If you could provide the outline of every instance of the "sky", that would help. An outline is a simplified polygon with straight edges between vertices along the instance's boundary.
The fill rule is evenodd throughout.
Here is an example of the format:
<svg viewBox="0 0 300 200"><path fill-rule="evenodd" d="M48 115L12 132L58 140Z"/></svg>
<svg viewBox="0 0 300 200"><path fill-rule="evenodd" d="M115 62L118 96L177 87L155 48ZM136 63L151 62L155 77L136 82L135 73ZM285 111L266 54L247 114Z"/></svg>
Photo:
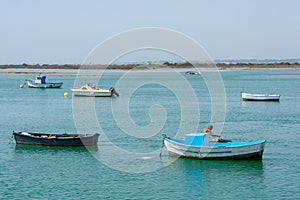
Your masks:
<svg viewBox="0 0 300 200"><path fill-rule="evenodd" d="M0 0L0 64L81 64L88 55L98 44L119 33L133 29L147 27L155 27L171 29L186 35L199 43L206 51L212 59L281 59L300 58L300 1L296 0L196 0L154 0L148 1L142 0L44 0ZM147 58L142 58L137 55L137 57L131 56L132 61Z"/></svg>

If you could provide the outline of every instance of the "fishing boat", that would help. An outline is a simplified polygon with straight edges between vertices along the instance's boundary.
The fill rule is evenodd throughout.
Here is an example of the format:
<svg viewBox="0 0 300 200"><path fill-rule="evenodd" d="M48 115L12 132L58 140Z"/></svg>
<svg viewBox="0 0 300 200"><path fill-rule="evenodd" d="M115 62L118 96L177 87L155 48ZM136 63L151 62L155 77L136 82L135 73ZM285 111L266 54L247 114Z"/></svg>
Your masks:
<svg viewBox="0 0 300 200"><path fill-rule="evenodd" d="M263 155L264 147L267 140L262 140L251 142L235 142L229 141L210 142L210 135L206 133L195 133L191 134L187 134L184 140L176 139L168 137L166 134L162 134L163 138L163 143L166 148L170 156L193 158L200 159L238 159L245 160L249 159L256 160L261 160Z"/></svg>
<svg viewBox="0 0 300 200"><path fill-rule="evenodd" d="M44 75L39 75L34 79L36 80L30 79L26 79L25 81L28 86L28 87L33 88L60 88L63 84L63 82L46 82L46 76Z"/></svg>
<svg viewBox="0 0 300 200"><path fill-rule="evenodd" d="M257 94L243 93L242 91L242 99L245 101L279 101L280 97L280 95L278 94Z"/></svg>
<svg viewBox="0 0 300 200"><path fill-rule="evenodd" d="M96 133L97 134L69 134L65 133L61 134L54 134L40 133L18 132L13 131L13 136L17 144L39 145L46 146L92 146L97 144L98 140L100 134Z"/></svg>
<svg viewBox="0 0 300 200"><path fill-rule="evenodd" d="M77 88L72 88L71 90L75 96L79 96L94 97L111 97L115 95L115 96L119 96L120 95L116 92L115 88L111 87L110 89L101 89L96 87L95 85L91 84L86 84L81 87L76 89Z"/></svg>
<svg viewBox="0 0 300 200"><path fill-rule="evenodd" d="M198 75L202 74L198 71L188 71L186 72L185 73L185 74L190 75Z"/></svg>

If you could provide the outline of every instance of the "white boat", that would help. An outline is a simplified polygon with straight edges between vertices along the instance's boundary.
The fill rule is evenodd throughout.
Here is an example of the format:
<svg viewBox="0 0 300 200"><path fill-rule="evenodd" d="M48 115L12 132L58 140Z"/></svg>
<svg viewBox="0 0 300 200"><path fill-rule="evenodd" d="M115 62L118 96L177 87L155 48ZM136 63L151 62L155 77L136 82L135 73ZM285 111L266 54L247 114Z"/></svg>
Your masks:
<svg viewBox="0 0 300 200"><path fill-rule="evenodd" d="M243 93L242 91L242 99L246 101L279 101L280 97L280 95L278 94L257 94Z"/></svg>
<svg viewBox="0 0 300 200"><path fill-rule="evenodd" d="M38 75L35 79L35 80L30 79L26 79L25 81L28 86L28 87L33 88L60 88L63 84L63 82L55 82L47 83L46 80L46 76Z"/></svg>
<svg viewBox="0 0 300 200"><path fill-rule="evenodd" d="M119 96L119 95L113 87L112 87L109 89L101 89L96 87L95 85L91 84L86 84L81 87L76 89L77 88L72 88L71 90L75 96L79 96L94 97L110 97L114 95Z"/></svg>
<svg viewBox="0 0 300 200"><path fill-rule="evenodd" d="M188 71L186 72L185 73L185 74L190 75L200 75L201 74L200 71Z"/></svg>
<svg viewBox="0 0 300 200"><path fill-rule="evenodd" d="M242 159L249 160L247 159L261 160L263 153L266 140L262 140L251 142L231 142L233 141L225 142L211 142L209 134L205 133L195 133L193 134L187 134L184 140L182 140L171 138L163 134L163 141L166 148L170 156L182 157L202 159Z"/></svg>

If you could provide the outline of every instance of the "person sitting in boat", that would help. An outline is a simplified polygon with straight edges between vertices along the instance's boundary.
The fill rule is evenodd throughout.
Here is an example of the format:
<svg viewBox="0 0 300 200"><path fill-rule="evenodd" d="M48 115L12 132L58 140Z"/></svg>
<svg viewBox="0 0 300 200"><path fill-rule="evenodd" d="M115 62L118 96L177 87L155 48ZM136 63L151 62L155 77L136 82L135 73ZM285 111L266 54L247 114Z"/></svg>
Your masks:
<svg viewBox="0 0 300 200"><path fill-rule="evenodd" d="M205 128L201 131L204 133L209 133L212 138L211 137L210 141L215 141L216 142L220 140L220 136L212 133L213 126L211 125L207 125L209 126Z"/></svg>

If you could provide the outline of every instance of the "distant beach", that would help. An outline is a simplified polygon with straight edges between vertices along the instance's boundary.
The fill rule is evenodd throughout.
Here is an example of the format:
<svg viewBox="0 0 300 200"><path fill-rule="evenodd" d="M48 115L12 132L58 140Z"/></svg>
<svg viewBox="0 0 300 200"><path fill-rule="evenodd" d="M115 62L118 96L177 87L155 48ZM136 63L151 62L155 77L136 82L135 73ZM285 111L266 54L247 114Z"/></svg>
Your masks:
<svg viewBox="0 0 300 200"><path fill-rule="evenodd" d="M62 69L66 70L87 69L100 69L123 70L140 70L163 69L174 68L172 69L180 68L184 69L185 68L193 68L193 66L191 63L172 63L166 62L162 64L115 64L107 66L108 65L90 65L68 64L62 64L64 65L56 64L37 64L35 65L25 64L16 65L18 64L11 65L13 64L7 65L0 65L0 73L28 73L27 71L23 71L23 69L33 70L44 69L55 69L57 70ZM300 63L281 62L279 63L275 62L273 63L212 63L206 64L208 63L194 65L194 66L203 67L207 68L216 66L220 70L230 70L234 69L239 70L254 70L265 69L263 70L270 69L300 69ZM1 72L2 68L6 70ZM11 71L7 69L16 69ZM17 69L22 69L20 71Z"/></svg>

